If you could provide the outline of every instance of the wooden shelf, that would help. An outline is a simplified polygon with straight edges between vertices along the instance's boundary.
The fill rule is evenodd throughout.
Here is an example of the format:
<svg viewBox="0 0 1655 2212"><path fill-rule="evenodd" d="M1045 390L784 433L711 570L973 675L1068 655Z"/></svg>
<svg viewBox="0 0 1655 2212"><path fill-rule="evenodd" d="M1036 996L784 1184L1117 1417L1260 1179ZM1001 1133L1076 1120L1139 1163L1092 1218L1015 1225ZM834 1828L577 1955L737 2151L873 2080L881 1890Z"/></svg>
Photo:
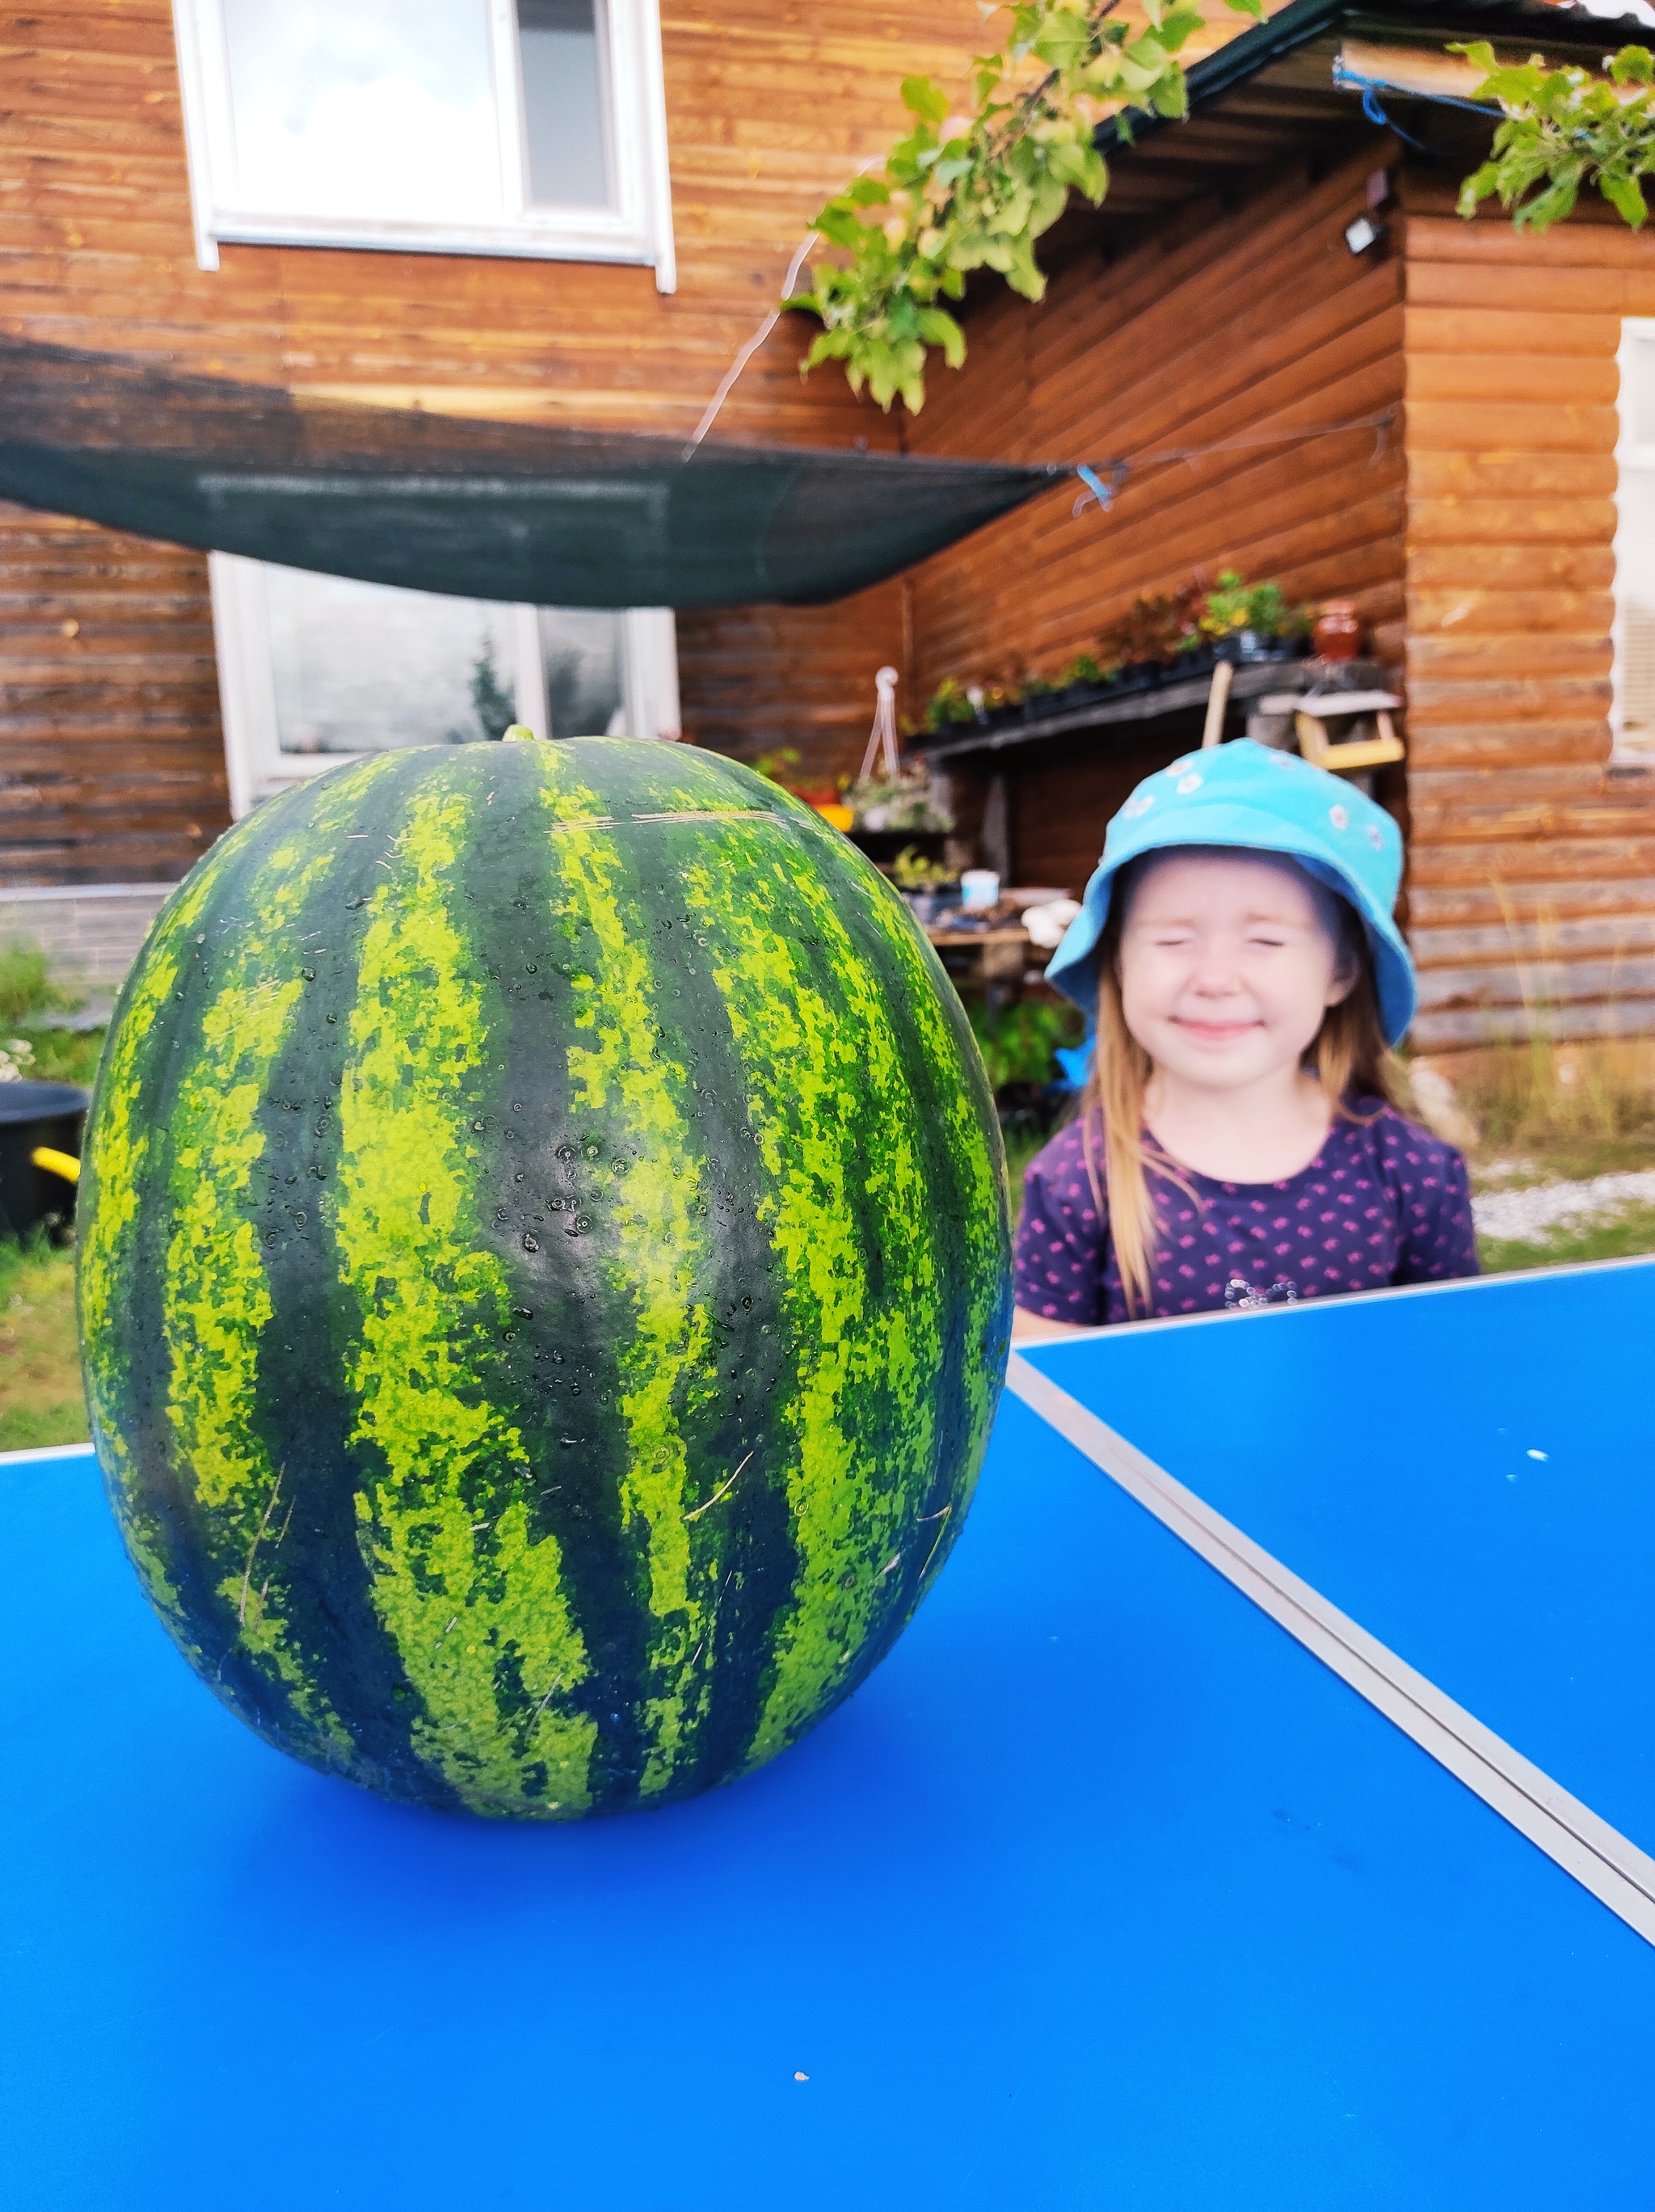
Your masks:
<svg viewBox="0 0 1655 2212"><path fill-rule="evenodd" d="M1113 698L1100 699L1041 719L1008 723L991 731L961 726L961 737L945 732L911 741L928 761L937 763L1017 750L1051 738L1097 730L1129 729L1177 714L1199 713L1205 706L1213 679L1211 671ZM1230 691L1230 702L1250 702L1288 686L1294 669L1304 669L1308 681L1312 663L1279 659L1237 664Z"/></svg>

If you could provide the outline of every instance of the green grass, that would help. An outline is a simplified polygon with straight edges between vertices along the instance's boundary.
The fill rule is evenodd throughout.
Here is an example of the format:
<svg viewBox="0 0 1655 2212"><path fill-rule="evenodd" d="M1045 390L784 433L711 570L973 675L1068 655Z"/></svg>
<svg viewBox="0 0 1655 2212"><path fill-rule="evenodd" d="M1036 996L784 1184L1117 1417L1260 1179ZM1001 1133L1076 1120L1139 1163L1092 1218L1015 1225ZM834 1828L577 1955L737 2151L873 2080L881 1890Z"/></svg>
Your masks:
<svg viewBox="0 0 1655 2212"><path fill-rule="evenodd" d="M33 1056L25 1072L31 1079L74 1084L89 1089L96 1073L106 1031L100 1029L82 1032L21 1024L9 1032L32 1047Z"/></svg>
<svg viewBox="0 0 1655 2212"><path fill-rule="evenodd" d="M84 1441L88 1435L76 1352L72 1251L54 1249L38 1239L21 1245L14 1239L0 1240L0 1450L17 1450Z"/></svg>
<svg viewBox="0 0 1655 2212"><path fill-rule="evenodd" d="M1485 1273L1495 1273L1655 1253L1655 1206L1628 1206L1609 1220L1575 1230L1562 1230L1542 1241L1506 1240L1480 1237L1479 1250Z"/></svg>

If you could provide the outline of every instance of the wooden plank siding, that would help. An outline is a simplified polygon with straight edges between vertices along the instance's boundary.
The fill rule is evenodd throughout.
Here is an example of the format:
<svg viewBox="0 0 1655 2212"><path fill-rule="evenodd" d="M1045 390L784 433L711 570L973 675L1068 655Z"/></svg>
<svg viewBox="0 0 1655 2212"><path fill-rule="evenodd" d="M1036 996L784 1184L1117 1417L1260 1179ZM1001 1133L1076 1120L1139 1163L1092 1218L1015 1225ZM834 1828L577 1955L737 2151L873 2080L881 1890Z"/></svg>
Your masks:
<svg viewBox="0 0 1655 2212"><path fill-rule="evenodd" d="M0 882L9 885L177 880L227 823L227 794L204 556L0 503Z"/></svg>
<svg viewBox="0 0 1655 2212"><path fill-rule="evenodd" d="M1591 204L1545 236L1519 235L1497 215L1462 222L1440 178L1423 174L1403 179L1408 495L1406 563L1410 935L1421 970L1422 1010L1415 1040L1426 1048L1470 1046L1542 1026L1564 1037L1655 1029L1655 776L1610 772L1618 343L1622 316L1655 314L1655 245Z"/></svg>
<svg viewBox="0 0 1655 2212"><path fill-rule="evenodd" d="M679 289L663 298L649 269L547 260L224 246L216 273L195 266L172 20L167 0L48 0L45 7L1 12L0 331L69 346L156 356L189 370L501 417L688 432L776 294L792 252L821 202L902 131L900 79L917 69L962 85L983 25L961 0L731 0L711 14L665 0L663 38ZM88 529L9 515L0 519L0 882L160 879L179 873L227 818L203 561ZM895 584L838 608L686 616L679 629L685 733L741 754L793 744L818 777L854 767L871 719L876 668L902 655L903 592ZM716 434L746 441L894 447L899 420L852 398L836 369L797 376L809 329L787 318L746 369ZM71 643L57 626L79 611L83 629Z"/></svg>
<svg viewBox="0 0 1655 2212"><path fill-rule="evenodd" d="M1403 441L1404 266L1394 251L1353 258L1342 237L1389 142L1377 131L1331 174L1288 168L1244 206L1208 199L1112 264L1094 253L1068 266L1037 310L1004 294L971 316L967 368L943 380L910 436L914 448L1023 459L1132 459L1132 471L1110 512L1074 514L1071 486L913 571L914 695L923 698L945 674L975 675L1006 665L1050 671L1082 648L1140 592L1167 592L1234 565L1252 579L1276 577L1294 600L1354 597L1387 661L1403 654L1406 482ZM1137 779L1199 740L1199 716L1125 741L1100 733L1004 763L1011 818L1012 870L1019 880L1079 889L1095 862L1107 818ZM1327 428L1395 410L1395 426L1328 432ZM1192 459L1146 458L1187 447L1228 447ZM973 813L981 794L961 794Z"/></svg>

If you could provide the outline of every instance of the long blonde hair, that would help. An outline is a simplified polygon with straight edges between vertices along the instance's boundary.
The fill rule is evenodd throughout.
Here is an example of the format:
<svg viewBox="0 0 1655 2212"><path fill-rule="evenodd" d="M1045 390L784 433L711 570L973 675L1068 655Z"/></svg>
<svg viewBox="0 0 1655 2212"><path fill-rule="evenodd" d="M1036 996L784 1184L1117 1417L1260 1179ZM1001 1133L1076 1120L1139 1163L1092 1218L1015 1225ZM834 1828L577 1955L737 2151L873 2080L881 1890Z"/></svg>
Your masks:
<svg viewBox="0 0 1655 2212"><path fill-rule="evenodd" d="M1120 938L1138 869L1129 866L1117 878L1102 938L1094 1054L1078 1106L1085 1162L1100 1218L1106 1219L1130 1317L1149 1309L1158 1221L1148 1181L1153 1174L1195 1200L1196 1193L1178 1167L1143 1137L1143 1111L1153 1062L1125 1020L1119 973ZM1355 968L1355 981L1346 996L1328 1008L1302 1064L1317 1075L1335 1118L1361 1122L1349 1103L1354 1096L1376 1097L1393 1107L1400 1103L1400 1068L1385 1038L1379 1018L1372 954L1355 911L1343 898L1327 893L1337 912L1342 966Z"/></svg>

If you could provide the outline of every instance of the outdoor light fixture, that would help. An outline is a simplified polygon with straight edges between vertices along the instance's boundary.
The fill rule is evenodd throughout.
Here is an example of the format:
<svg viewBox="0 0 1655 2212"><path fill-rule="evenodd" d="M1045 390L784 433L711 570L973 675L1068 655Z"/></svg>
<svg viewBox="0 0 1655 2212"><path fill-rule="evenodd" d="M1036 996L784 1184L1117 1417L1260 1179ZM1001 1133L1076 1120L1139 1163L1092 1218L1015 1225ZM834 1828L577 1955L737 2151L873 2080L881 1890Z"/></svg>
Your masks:
<svg viewBox="0 0 1655 2212"><path fill-rule="evenodd" d="M1353 255L1360 255L1379 241L1385 234L1386 226L1375 223L1367 214L1358 216L1346 226L1343 234L1346 244Z"/></svg>

